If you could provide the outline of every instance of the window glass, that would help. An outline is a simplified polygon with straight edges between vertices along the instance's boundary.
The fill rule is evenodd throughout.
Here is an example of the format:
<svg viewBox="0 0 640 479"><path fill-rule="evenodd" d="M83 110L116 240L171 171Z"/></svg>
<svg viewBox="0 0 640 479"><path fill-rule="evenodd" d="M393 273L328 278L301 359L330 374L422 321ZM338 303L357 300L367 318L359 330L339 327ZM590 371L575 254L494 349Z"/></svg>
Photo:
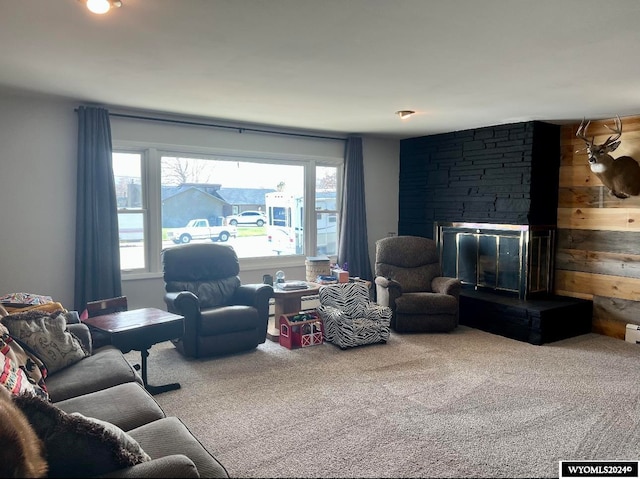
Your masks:
<svg viewBox="0 0 640 479"><path fill-rule="evenodd" d="M112 161L116 194L118 210L118 223L120 246L120 261L122 270L136 270L145 269L145 234L146 212L144 208L142 185L142 155L138 153L131 153L115 152L112 157Z"/></svg>
<svg viewBox="0 0 640 479"><path fill-rule="evenodd" d="M296 194L285 191L276 191L265 194L267 217L267 240L277 255L283 255L304 254L304 198L302 194Z"/></svg>
<svg viewBox="0 0 640 479"><path fill-rule="evenodd" d="M316 255L336 255L338 246L338 199L337 195L338 187L338 168L332 167L318 166L316 169L316 202L315 201L317 229Z"/></svg>
<svg viewBox="0 0 640 479"><path fill-rule="evenodd" d="M295 215L289 218L286 229L281 219L276 220L279 231L275 232L266 215L268 208L279 208L267 202L275 193L297 198L303 198L304 166L298 165L268 163L210 158L192 158L173 156L161 156L161 182L163 249L195 241L230 242L239 258L273 256L283 254L302 254L304 249L302 239L303 223ZM285 214L279 210L275 217L284 218Z"/></svg>
<svg viewBox="0 0 640 479"><path fill-rule="evenodd" d="M137 152L115 151L113 155L114 177L118 202L121 266L123 272L156 272L161 269L160 250L194 242L219 242L231 245L240 258L262 258L286 255L293 256L336 255L340 220L338 204L341 166L334 158L325 162L291 158L285 160L180 154L147 147ZM315 210L315 216L305 216L305 203ZM316 229L316 234L307 238L304 231ZM305 221L316 221L305 228Z"/></svg>

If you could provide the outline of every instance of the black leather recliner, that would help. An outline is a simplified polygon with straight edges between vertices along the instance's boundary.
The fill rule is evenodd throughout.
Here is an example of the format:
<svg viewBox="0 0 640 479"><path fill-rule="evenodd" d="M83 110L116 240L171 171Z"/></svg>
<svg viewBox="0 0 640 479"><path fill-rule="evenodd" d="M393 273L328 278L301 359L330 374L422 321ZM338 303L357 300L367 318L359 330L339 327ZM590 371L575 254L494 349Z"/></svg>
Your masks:
<svg viewBox="0 0 640 479"><path fill-rule="evenodd" d="M161 254L166 292L164 298L168 311L184 316L184 336L173 341L178 350L186 356L198 358L223 355L250 350L265 342L269 313L269 302L273 294L273 286L262 284L242 284L239 275L240 270L237 256L232 246L213 243L192 243L164 249Z"/></svg>

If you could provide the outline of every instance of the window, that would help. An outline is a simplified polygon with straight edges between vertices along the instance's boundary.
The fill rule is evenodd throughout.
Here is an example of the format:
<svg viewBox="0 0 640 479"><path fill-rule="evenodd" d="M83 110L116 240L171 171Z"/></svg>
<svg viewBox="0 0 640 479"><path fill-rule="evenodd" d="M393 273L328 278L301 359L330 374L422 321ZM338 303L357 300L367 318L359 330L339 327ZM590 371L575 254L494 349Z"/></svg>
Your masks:
<svg viewBox="0 0 640 479"><path fill-rule="evenodd" d="M114 151L113 159L116 188L118 193L121 264L122 271L153 272L160 270L159 260L146 262L145 258L159 258L161 249L192 242L223 242L232 245L240 258L263 258L294 255L309 256L337 254L337 241L339 224L338 195L342 162L336 160L322 164L318 160L292 159L281 160L187 154L149 149L139 152ZM315 211L315 216L306 217L306 210Z"/></svg>
<svg viewBox="0 0 640 479"><path fill-rule="evenodd" d="M135 270L146 269L145 252L145 234L146 212L143 199L142 182L142 157L140 153L114 152L112 159L118 210L118 223L119 233L121 270Z"/></svg>
<svg viewBox="0 0 640 479"><path fill-rule="evenodd" d="M338 169L334 167L317 166L316 169L316 204L315 202L316 215L317 255L337 255L338 241L338 198L337 193Z"/></svg>

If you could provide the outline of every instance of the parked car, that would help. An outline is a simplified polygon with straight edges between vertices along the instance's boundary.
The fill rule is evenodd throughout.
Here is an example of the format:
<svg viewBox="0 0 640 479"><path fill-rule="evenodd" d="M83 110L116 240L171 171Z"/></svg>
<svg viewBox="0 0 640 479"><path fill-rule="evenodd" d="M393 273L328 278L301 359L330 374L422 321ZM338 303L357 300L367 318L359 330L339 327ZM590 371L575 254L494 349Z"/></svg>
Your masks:
<svg viewBox="0 0 640 479"><path fill-rule="evenodd" d="M226 217L225 220L226 224L235 226L238 225L255 225L261 227L265 224L267 220L266 216L263 212L259 211L255 211L247 210L249 211L244 211L236 215L231 215Z"/></svg>
<svg viewBox="0 0 640 479"><path fill-rule="evenodd" d="M167 231L167 238L178 244L184 244L188 243L192 240L201 239L210 239L215 242L216 241L226 242L231 237L237 237L237 231L235 226L211 226L207 219L191 219L184 228L176 228Z"/></svg>

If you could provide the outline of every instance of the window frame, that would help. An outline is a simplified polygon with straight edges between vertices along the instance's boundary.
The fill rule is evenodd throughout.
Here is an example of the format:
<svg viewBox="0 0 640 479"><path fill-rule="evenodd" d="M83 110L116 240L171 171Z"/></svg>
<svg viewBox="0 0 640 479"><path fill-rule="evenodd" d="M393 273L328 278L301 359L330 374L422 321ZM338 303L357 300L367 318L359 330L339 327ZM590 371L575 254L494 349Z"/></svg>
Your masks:
<svg viewBox="0 0 640 479"><path fill-rule="evenodd" d="M161 170L161 160L162 156L185 157L230 161L244 161L265 164L285 164L303 166L304 213L305 218L304 251L316 251L317 245L316 212L315 208L316 194L316 166L335 167L337 172L336 185L336 192L339 204L343 186L343 171L344 159L336 157L321 157L302 154L298 155L249 152L211 148L190 147L171 145L161 145L139 142L114 140L112 147L113 153L132 153L141 155L141 185L143 205L146 213L144 225L144 243L145 269L121 270L123 279L135 279L154 278L163 275L160 254L162 247ZM303 266L307 255L316 256L304 253L299 255L273 256L238 258L242 269L249 271L277 267ZM341 213L341 205L338 204L338 218ZM338 238L340 233L338 224L337 230ZM335 261L336 255L329 255Z"/></svg>

